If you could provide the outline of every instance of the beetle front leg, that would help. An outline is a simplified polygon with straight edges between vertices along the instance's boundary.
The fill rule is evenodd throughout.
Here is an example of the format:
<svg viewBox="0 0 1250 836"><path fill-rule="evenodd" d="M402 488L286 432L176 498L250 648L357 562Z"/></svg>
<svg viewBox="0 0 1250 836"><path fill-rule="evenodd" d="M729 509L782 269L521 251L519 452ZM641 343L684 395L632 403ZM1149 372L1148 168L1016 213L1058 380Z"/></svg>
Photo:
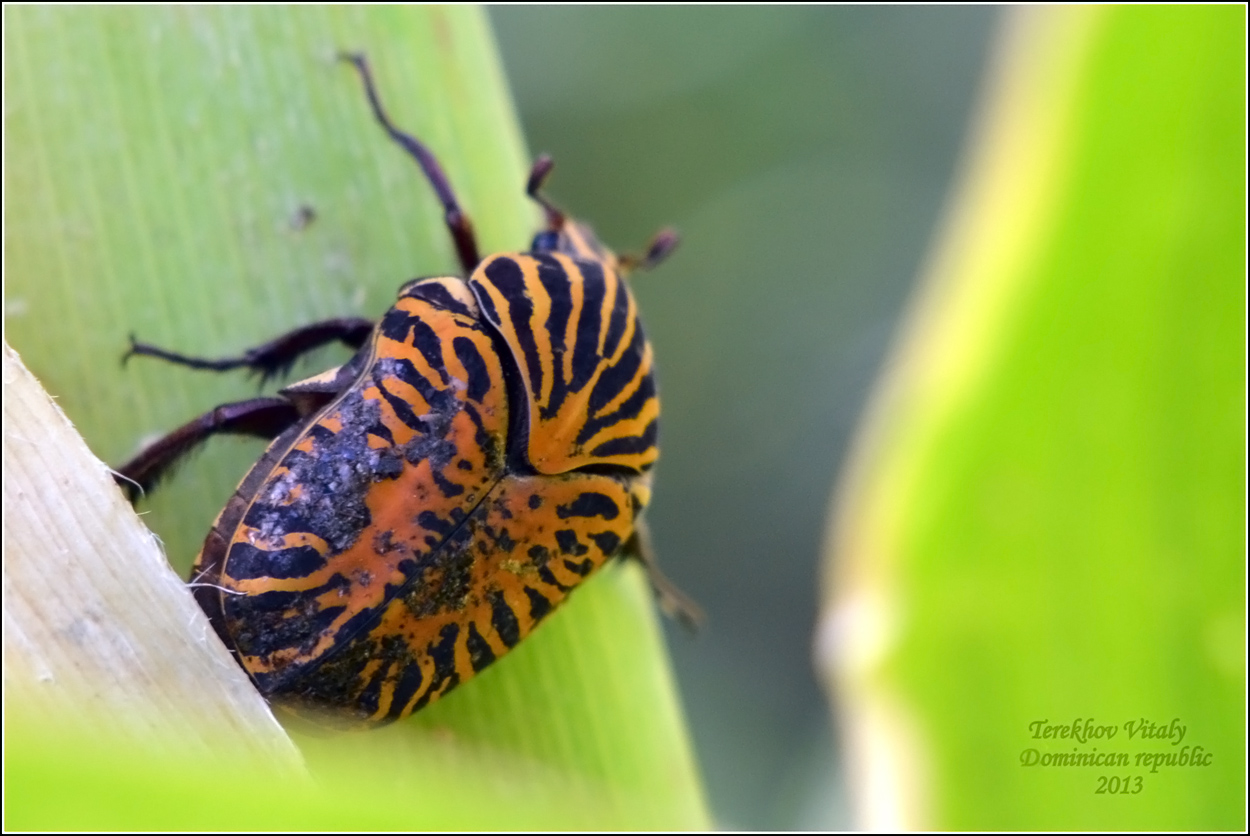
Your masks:
<svg viewBox="0 0 1250 836"><path fill-rule="evenodd" d="M305 415L289 399L268 397L221 405L177 429L148 446L114 472L115 481L125 490L132 502L145 493L174 467L183 458L210 437L221 434L248 435L272 440L298 422Z"/></svg>
<svg viewBox="0 0 1250 836"><path fill-rule="evenodd" d="M372 333L374 324L371 320L355 317L346 317L325 320L295 329L264 344L244 351L241 356L218 359L210 359L191 357L136 341L133 334L130 336L131 346L122 359L123 365L133 356L151 356L191 368L215 371L227 371L238 368L245 368L260 375L262 384L271 378L286 373L300 357L322 346L338 341L354 349L360 348Z"/></svg>

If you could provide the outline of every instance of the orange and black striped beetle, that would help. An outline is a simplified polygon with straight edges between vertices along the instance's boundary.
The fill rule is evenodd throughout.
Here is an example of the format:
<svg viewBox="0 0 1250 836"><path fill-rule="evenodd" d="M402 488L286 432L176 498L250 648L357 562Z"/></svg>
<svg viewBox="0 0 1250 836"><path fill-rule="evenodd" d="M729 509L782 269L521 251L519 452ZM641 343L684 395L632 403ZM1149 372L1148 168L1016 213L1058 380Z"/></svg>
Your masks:
<svg viewBox="0 0 1250 836"><path fill-rule="evenodd" d="M344 55L360 75L372 113L389 136L417 161L441 203L465 277L439 276L408 281L379 322L343 317L305 326L234 358L204 361L134 341L126 356L145 355L204 370L249 369L267 378L289 368L302 353L338 340L357 351L347 364L286 387L277 395L219 406L151 445L118 469L119 482L136 494L151 487L179 458L214 434L247 434L272 440L219 514L190 573L195 598L257 687L271 702L301 714L332 711L358 722L401 719L468 679L520 642L578 585L614 555L640 555L666 610L690 619L696 610L654 568L639 517L649 500L659 412L650 347L622 275L660 261L677 243L673 232L660 232L643 258L618 257L599 243L588 227L567 217L538 192L552 162L541 156L528 177L527 192L545 210L546 224L527 251L479 257L474 233L435 157L418 139L395 128L382 106L363 55Z"/></svg>

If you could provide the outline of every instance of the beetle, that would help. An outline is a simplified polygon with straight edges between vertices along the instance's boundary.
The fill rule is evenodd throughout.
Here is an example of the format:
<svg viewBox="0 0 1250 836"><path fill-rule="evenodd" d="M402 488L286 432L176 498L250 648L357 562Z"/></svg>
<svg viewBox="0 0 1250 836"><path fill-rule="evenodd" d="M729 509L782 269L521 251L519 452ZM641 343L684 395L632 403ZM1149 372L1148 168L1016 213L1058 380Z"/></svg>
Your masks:
<svg viewBox="0 0 1250 836"><path fill-rule="evenodd" d="M640 515L650 499L659 411L651 354L625 274L658 264L677 244L676 234L661 230L643 257L618 256L599 242L589 227L566 216L540 192L553 163L541 155L530 172L525 192L543 208L545 223L528 250L480 257L473 230L436 158L420 140L396 127L383 108L364 55L343 54L359 75L372 115L389 137L417 162L439 201L464 274L408 280L382 319L338 318L307 325L229 359L198 359L131 339L125 358L147 355L192 368L219 371L243 368L267 378L286 372L301 355L337 340L356 351L347 363L266 396L219 406L150 445L116 471L135 500L192 450L216 434L253 435L271 442L216 518L191 571L192 592L218 634L267 700L298 715L334 713L351 721L386 722L401 718L439 698L517 645L575 588L614 556L640 558L664 610L692 624L699 610L657 570Z"/></svg>

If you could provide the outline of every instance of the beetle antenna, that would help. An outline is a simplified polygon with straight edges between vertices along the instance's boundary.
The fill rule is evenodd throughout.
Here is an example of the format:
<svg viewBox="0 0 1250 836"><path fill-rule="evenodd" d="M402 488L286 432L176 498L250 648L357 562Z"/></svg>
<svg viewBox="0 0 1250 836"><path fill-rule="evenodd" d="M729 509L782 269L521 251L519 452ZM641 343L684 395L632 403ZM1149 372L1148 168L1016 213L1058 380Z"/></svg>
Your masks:
<svg viewBox="0 0 1250 836"><path fill-rule="evenodd" d="M619 260L621 274L627 274L637 269L649 270L655 267L669 256L676 248L680 242L680 237L676 230L666 227L658 232L653 238L643 256L628 254L620 255Z"/></svg>
<svg viewBox="0 0 1250 836"><path fill-rule="evenodd" d="M553 204L550 200L539 192L554 167L554 160L548 155L544 153L535 160L527 180L526 191L527 195L542 206L545 212L550 230L557 231L563 228L566 218L565 214Z"/></svg>

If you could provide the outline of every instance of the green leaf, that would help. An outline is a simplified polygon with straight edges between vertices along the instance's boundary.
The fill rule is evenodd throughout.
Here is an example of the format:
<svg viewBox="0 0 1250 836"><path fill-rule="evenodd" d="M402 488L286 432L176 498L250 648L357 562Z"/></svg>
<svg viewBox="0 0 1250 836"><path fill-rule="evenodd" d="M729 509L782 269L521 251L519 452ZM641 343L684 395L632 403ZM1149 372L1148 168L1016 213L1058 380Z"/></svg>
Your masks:
<svg viewBox="0 0 1250 836"><path fill-rule="evenodd" d="M873 826L908 825L934 829L1045 830L1241 829L1245 828L1245 63L1245 8L1225 7L1039 8L1015 13L1000 45L999 62L963 184L906 331L864 426L839 507L820 656L842 692L853 773L859 777L861 817ZM1125 767L1030 764L1029 749L1042 754L1126 755ZM1042 729L1087 721L1114 729L1115 737L1047 736ZM1185 738L1142 738L1141 719L1185 732ZM1206 765L1178 765L1196 746L1212 756ZM1174 766L1151 767L1138 758L1175 754Z"/></svg>
<svg viewBox="0 0 1250 836"><path fill-rule="evenodd" d="M392 118L427 141L443 164L486 252L525 249L539 216L522 191L528 162L485 16L472 7L7 8L5 14L5 321L7 338L102 459L122 462L146 439L221 403L255 396L255 381L182 369L141 358L121 367L127 334L191 355L228 356L300 324L332 316L378 316L407 278L458 271L439 206L416 167L373 123L356 76L335 57L343 49L367 53ZM6 743L7 826L21 829L244 828L699 828L708 825L701 789L648 588L636 566L605 569L510 656L408 721L377 732L299 738L317 790L240 755L223 792L218 770L107 735L108 717L93 717L98 736L52 735L44 725L8 722L27 730ZM223 438L183 466L142 508L177 571L186 572L212 519L263 445ZM310 374L343 361L347 352L330 348L294 372Z"/></svg>

